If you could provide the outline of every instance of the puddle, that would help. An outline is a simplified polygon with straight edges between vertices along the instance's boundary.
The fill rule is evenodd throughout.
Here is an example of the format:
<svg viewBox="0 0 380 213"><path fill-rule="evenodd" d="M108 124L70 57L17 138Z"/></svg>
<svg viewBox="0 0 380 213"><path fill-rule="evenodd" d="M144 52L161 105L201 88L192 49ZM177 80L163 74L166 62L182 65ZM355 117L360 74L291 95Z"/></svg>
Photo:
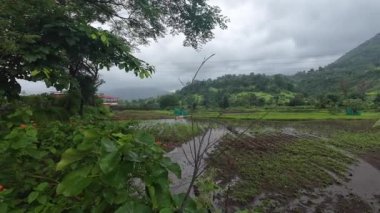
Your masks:
<svg viewBox="0 0 380 213"><path fill-rule="evenodd" d="M290 211L303 212L349 212L373 212L375 213L380 212L380 202L378 198L380 194L380 172L379 170L363 160L359 159L355 165L351 166L347 175L348 181L344 181L338 180L340 184L333 185L323 189L317 189L312 192L303 191L299 197L289 202L286 206L277 207L271 210L277 212L286 212ZM251 205L252 207L259 206L265 198L272 196L270 195L262 195Z"/></svg>
<svg viewBox="0 0 380 213"><path fill-rule="evenodd" d="M221 138L226 135L228 131L225 129L220 128L218 129L212 129L205 133L202 141L202 136L195 137L195 140L191 140L181 146L176 148L167 154L167 155L172 161L177 163L181 167L182 173L182 178L180 179L176 178L173 174L170 174L170 178L172 182L171 189L172 193L181 193L186 192L191 180L192 175L194 171L194 167L189 161L194 162L192 161L194 154L194 147L201 152L207 151L210 152L215 148ZM205 154L201 162L202 167L206 166L205 165L204 159L208 156Z"/></svg>
<svg viewBox="0 0 380 213"><path fill-rule="evenodd" d="M156 119L154 120L144 120L139 122L141 125L146 126L154 125L159 124L190 124L190 121L189 121L185 119Z"/></svg>

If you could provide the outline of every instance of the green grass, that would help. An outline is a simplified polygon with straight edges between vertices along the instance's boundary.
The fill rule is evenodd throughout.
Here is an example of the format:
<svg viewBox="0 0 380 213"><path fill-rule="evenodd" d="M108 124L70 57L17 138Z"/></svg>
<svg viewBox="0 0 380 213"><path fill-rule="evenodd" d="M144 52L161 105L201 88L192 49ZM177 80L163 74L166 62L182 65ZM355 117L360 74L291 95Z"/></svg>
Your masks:
<svg viewBox="0 0 380 213"><path fill-rule="evenodd" d="M178 146L190 140L195 136L199 135L204 131L200 126L194 125L194 128L192 128L191 124L184 124L178 123L174 124L164 123L156 123L158 124L146 125L140 126L140 130L146 131L148 133L152 134L155 138L157 143L159 143L167 152Z"/></svg>
<svg viewBox="0 0 380 213"><path fill-rule="evenodd" d="M348 166L353 160L340 152L327 147L323 144L316 141L303 140L287 144L269 152L261 152L247 147L243 148L239 146L235 147L231 143L230 145L222 144L227 151L223 156L232 156L234 164L231 169L231 165L225 165L231 160L225 159L219 159L219 163L212 165L219 169L219 177L223 177L225 172L231 171L241 179L231 188L233 199L239 202L244 203L248 202L261 193L279 193L287 197L294 197L300 189L310 189L327 186L334 182L334 178L329 175L326 171L332 172L339 176L343 176Z"/></svg>
<svg viewBox="0 0 380 213"><path fill-rule="evenodd" d="M174 112L169 110L123 110L125 111L115 112L114 118L118 120L142 120L161 119L167 119L174 118Z"/></svg>
<svg viewBox="0 0 380 213"><path fill-rule="evenodd" d="M357 132L345 132L341 131L332 136L329 140L309 139L285 139L269 136L257 136L258 139L244 139L241 141L236 141L225 139L218 148L212 155L209 161L212 167L216 168L218 178L222 180L224 184L229 182L237 176L239 179L236 184L232 186L230 196L236 201L243 205L250 202L254 197L264 193L273 193L284 198L283 203L287 199L296 197L301 189L308 190L327 186L333 184L335 180L331 175L331 173L338 177L344 178L348 168L355 160L343 153L347 151L361 156L374 150L380 150L380 131L373 129L372 130Z"/></svg>
<svg viewBox="0 0 380 213"><path fill-rule="evenodd" d="M354 116L347 115L343 112L339 113L332 113L326 110L316 110L308 108L303 109L285 108L277 110L260 108L255 108L253 109L228 109L223 112L215 111L207 111L203 110L197 111L193 114L194 118L201 119L219 119L242 120L257 120L261 119L266 120L277 120L282 121L287 120L291 121L296 120L357 120L380 119L380 112L364 112L360 115ZM124 110L126 111L116 112L114 118L121 120L138 120L161 119L172 119L175 117L173 111L169 110Z"/></svg>
<svg viewBox="0 0 380 213"><path fill-rule="evenodd" d="M302 112L266 111L256 112L246 113L248 112L240 113L233 113L227 112L221 114L217 112L210 112L205 111L194 114L194 117L198 118L225 119L248 120L257 120L261 119L266 120L343 120L353 120L358 119L362 120L375 119L380 119L380 112L364 112L360 115L354 116L346 115L345 113L341 113L333 114L327 111L320 111Z"/></svg>
<svg viewBox="0 0 380 213"><path fill-rule="evenodd" d="M330 139L329 144L339 148L350 152L356 154L363 154L370 151L376 150L380 150L380 132L375 130L372 131L359 133L346 132L342 132L335 135Z"/></svg>

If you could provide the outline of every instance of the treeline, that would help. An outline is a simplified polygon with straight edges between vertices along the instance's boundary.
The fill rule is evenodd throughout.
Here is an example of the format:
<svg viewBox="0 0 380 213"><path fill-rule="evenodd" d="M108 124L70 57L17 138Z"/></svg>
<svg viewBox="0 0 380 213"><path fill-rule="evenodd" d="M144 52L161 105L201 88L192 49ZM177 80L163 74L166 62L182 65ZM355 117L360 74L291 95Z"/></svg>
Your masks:
<svg viewBox="0 0 380 213"><path fill-rule="evenodd" d="M160 97L143 100L138 100L125 103L125 107L148 109L164 109L178 107L187 107L192 109L205 108L255 107L272 106L313 106L319 108L337 108L341 107L362 108L379 108L380 92L380 34L379 34L350 51L333 63L325 67L321 67L307 71L303 71L291 76L279 75L268 76L263 74L233 75L226 75L213 80L196 81L186 86L173 94Z"/></svg>
<svg viewBox="0 0 380 213"><path fill-rule="evenodd" d="M310 93L306 92L298 85L299 81L293 79L301 74L292 77L281 75L268 76L261 74L256 74L252 73L248 75L225 75L214 80L196 81L192 84L190 84L172 94L166 95L156 98L127 101L124 103L124 107L134 109L172 109L178 107L183 107L195 110L200 109L232 108L241 107L247 108L275 106L310 106L320 108L336 109L337 108L348 107L360 109L367 108L378 108L380 101L380 95L375 92L368 92L368 88L360 84L356 87L347 88L345 87L326 93ZM323 73L323 67L318 70L312 70L304 74L319 72Z"/></svg>

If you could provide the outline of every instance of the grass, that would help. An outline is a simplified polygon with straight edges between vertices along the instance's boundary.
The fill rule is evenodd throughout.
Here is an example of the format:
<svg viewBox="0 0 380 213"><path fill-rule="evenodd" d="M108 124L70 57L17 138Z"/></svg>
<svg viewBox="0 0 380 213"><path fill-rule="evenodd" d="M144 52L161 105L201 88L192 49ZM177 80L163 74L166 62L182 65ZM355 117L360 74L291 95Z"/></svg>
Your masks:
<svg viewBox="0 0 380 213"><path fill-rule="evenodd" d="M343 178L346 174L348 168L355 160L342 152L341 150L347 151L361 156L374 150L380 150L380 131L373 129L361 130L355 131L353 130L349 132L340 130L334 133L329 140L313 139L304 139L283 135L275 132L269 133L262 133L254 138L244 138L238 141L226 138L214 152L209 160L211 167L216 168L218 180L222 180L222 185L229 183L238 177L236 184L232 185L230 197L234 201L244 206L249 203L257 196L263 193L279 195L284 203L289 199L297 196L301 189L308 190L327 186L332 184L336 181L332 175ZM353 129L359 127L355 124L346 129ZM350 121L346 121L348 126L351 126Z"/></svg>
<svg viewBox="0 0 380 213"><path fill-rule="evenodd" d="M251 144L258 143L253 141L246 141L243 146L235 144L239 142L224 141L220 150L227 150L221 155L217 152L212 156L225 156L225 159L212 160L212 165L219 169L218 177L223 177L225 182L231 181L233 177L224 173L228 172L239 177L239 181L231 189L231 195L234 200L240 203L246 203L262 193L280 193L286 197L292 197L296 195L300 189L311 189L332 184L334 180L327 171L332 172L339 176L343 176L348 166L353 160L340 152L329 148L323 144L316 141L308 140L298 140L291 142L281 142L273 149L263 150ZM264 140L272 140L268 138Z"/></svg>
<svg viewBox="0 0 380 213"><path fill-rule="evenodd" d="M194 118L201 119L217 119L240 120L260 120L258 119L267 120L289 121L302 120L357 120L380 119L380 112L364 112L360 115L356 116L351 116L344 113L332 113L326 110L302 109L283 109L279 110L269 109L229 109L222 113L215 111L209 111L201 110L194 113ZM124 110L126 111L116 112L114 117L119 120L138 120L161 119L174 119L174 115L173 111L167 110Z"/></svg>
<svg viewBox="0 0 380 213"><path fill-rule="evenodd" d="M191 124L187 124L177 123L173 124L169 123L158 123L149 125L143 125L140 129L145 131L151 134L155 137L157 143L161 145L166 151L170 151L176 147L192 139L193 136L197 136L201 134L203 130L200 126L194 125L194 128L192 128Z"/></svg>
<svg viewBox="0 0 380 213"><path fill-rule="evenodd" d="M368 132L357 133L347 132L343 132L339 133L332 137L329 143L329 144L339 148L350 152L356 154L364 154L370 151L376 150L380 150L380 132L375 130Z"/></svg>
<svg viewBox="0 0 380 213"><path fill-rule="evenodd" d="M161 119L167 119L174 118L174 114L172 111L164 110L123 110L125 111L115 112L114 118L118 120L142 120Z"/></svg>
<svg viewBox="0 0 380 213"><path fill-rule="evenodd" d="M281 120L285 121L298 120L361 120L376 119L380 119L380 112L365 112L360 115L356 116L351 116L344 113L339 113L333 114L327 111L296 112L269 111L246 113L248 112L240 113L231 113L229 112L221 114L217 112L207 112L205 111L194 114L194 117L204 119L213 119L217 118L222 119L248 120Z"/></svg>

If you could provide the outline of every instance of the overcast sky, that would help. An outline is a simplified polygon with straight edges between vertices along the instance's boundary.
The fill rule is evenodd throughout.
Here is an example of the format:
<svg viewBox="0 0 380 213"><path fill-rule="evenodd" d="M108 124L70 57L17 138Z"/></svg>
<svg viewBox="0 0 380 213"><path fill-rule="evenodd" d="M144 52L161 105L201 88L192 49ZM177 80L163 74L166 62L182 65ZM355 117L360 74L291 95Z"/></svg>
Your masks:
<svg viewBox="0 0 380 213"><path fill-rule="evenodd" d="M172 91L181 87L178 77L184 82L189 81L202 59L213 53L217 54L206 65L200 74L199 79L213 78L227 74L239 74L253 72L271 74L275 73L290 74L300 71L327 65L351 49L380 32L380 0L374 0L238 0L211 0L210 4L221 6L223 14L229 17L228 30L215 30L215 39L203 46L201 50L197 51L189 47L182 47L183 36L174 37L168 36L140 49L136 55L156 67L156 73L149 79L140 80L131 74L127 74L115 68L108 72L102 72L102 76L106 83L99 88L104 92L116 89L148 87ZM23 83L23 90L29 93L35 93L43 90L43 84L37 84Z"/></svg>

